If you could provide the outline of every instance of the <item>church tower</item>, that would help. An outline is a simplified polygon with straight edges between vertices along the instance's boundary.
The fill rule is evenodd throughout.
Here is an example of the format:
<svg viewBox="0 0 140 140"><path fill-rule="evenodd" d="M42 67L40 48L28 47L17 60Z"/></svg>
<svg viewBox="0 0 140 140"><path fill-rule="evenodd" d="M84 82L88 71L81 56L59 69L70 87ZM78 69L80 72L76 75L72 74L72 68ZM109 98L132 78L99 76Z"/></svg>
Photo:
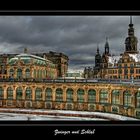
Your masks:
<svg viewBox="0 0 140 140"><path fill-rule="evenodd" d="M108 38L106 37L105 50L105 55L109 55L109 47Z"/></svg>
<svg viewBox="0 0 140 140"><path fill-rule="evenodd" d="M101 56L99 52L99 47L97 45L97 51L95 57L95 67L99 68L101 64Z"/></svg>
<svg viewBox="0 0 140 140"><path fill-rule="evenodd" d="M138 41L136 36L135 38L134 31L132 20L132 16L130 16L130 22L128 30L128 36L125 40L125 53L129 53L133 54L138 53L137 49L137 45Z"/></svg>

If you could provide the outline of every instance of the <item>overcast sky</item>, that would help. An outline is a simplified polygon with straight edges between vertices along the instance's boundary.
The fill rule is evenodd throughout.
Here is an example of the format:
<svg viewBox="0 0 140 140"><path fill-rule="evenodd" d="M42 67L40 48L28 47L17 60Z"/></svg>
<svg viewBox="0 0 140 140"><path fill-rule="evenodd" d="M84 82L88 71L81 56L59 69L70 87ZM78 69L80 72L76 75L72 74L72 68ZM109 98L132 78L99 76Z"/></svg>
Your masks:
<svg viewBox="0 0 140 140"><path fill-rule="evenodd" d="M118 55L124 51L124 41L127 36L128 32L128 25L130 20L130 16L0 16L0 53L22 53L25 47L28 48L29 53L36 52L48 52L50 51L61 52L65 54L69 57L69 69L78 70L83 70L85 66L89 66L94 67L94 60L97 48L97 44L99 44L100 53L102 54L104 50L105 41L107 36L109 38L110 52L111 54ZM135 30L135 34L140 42L140 16L133 16L133 22ZM138 50L140 48L138 42Z"/></svg>

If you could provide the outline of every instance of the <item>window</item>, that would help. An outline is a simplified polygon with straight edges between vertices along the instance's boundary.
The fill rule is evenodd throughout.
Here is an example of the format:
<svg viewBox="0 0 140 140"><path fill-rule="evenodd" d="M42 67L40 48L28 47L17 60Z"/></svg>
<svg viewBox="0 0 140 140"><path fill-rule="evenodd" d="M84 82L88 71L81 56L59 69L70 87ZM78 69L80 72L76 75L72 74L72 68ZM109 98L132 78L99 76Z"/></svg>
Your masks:
<svg viewBox="0 0 140 140"><path fill-rule="evenodd" d="M100 92L100 103L108 103L108 91L104 89L103 88Z"/></svg>
<svg viewBox="0 0 140 140"><path fill-rule="evenodd" d="M25 93L26 91L26 98L25 96L26 100L32 100L32 91L30 87L27 87Z"/></svg>
<svg viewBox="0 0 140 140"><path fill-rule="evenodd" d="M120 99L119 101L120 95L120 91L118 90L113 90L112 93L112 104L120 104Z"/></svg>
<svg viewBox="0 0 140 140"><path fill-rule="evenodd" d="M77 101L81 103L82 102L84 102L84 90L82 89L78 89L77 92Z"/></svg>
<svg viewBox="0 0 140 140"><path fill-rule="evenodd" d="M30 70L28 69L26 69L25 73L25 77L28 78L30 78Z"/></svg>
<svg viewBox="0 0 140 140"><path fill-rule="evenodd" d="M47 101L51 101L52 99L52 89L50 88L46 88L45 93L46 97L45 97Z"/></svg>
<svg viewBox="0 0 140 140"><path fill-rule="evenodd" d="M63 101L63 90L61 88L57 88L59 89L56 89L56 101L61 102Z"/></svg>
<svg viewBox="0 0 140 140"><path fill-rule="evenodd" d="M0 87L0 99L4 99L4 91L2 87Z"/></svg>
<svg viewBox="0 0 140 140"><path fill-rule="evenodd" d="M17 101L18 99L22 99L22 88L20 87L19 86L16 90L16 97Z"/></svg>
<svg viewBox="0 0 140 140"><path fill-rule="evenodd" d="M94 89L90 89L88 92L88 100L89 104L91 102L93 102L91 103L96 102L96 91Z"/></svg>
<svg viewBox="0 0 140 140"><path fill-rule="evenodd" d="M68 88L66 93L67 95L67 100L66 98L67 102L73 102L73 89Z"/></svg>
<svg viewBox="0 0 140 140"><path fill-rule="evenodd" d="M140 92L138 92L136 98L136 107L139 108L140 108Z"/></svg>
<svg viewBox="0 0 140 140"><path fill-rule="evenodd" d="M7 99L13 99L13 89L10 87L8 87L7 90Z"/></svg>
<svg viewBox="0 0 140 140"><path fill-rule="evenodd" d="M20 78L18 79L22 78L22 70L21 69L17 69L17 78Z"/></svg>
<svg viewBox="0 0 140 140"><path fill-rule="evenodd" d="M42 100L42 89L40 88L36 88L35 93L35 99L38 100Z"/></svg>
<svg viewBox="0 0 140 140"><path fill-rule="evenodd" d="M130 91L125 91L124 94L124 106L128 106L126 107L131 106L131 96Z"/></svg>

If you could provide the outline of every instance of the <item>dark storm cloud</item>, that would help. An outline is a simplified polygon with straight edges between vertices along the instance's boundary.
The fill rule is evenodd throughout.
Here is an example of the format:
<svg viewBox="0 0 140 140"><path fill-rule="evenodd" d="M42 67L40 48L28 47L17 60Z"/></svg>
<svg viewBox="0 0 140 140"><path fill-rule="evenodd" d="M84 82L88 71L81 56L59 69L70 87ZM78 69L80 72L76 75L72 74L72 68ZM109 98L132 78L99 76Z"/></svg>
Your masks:
<svg viewBox="0 0 140 140"><path fill-rule="evenodd" d="M99 43L100 53L103 53L104 49L105 42L107 37L109 38L110 50L112 54L118 55L124 51L124 42L127 35L129 20L129 16L0 16L0 45L1 53L21 53L24 47L28 48L30 52L46 52L51 51L62 52L69 56L70 61L69 64L71 69L82 69L86 66L94 66L94 57L96 53L97 44ZM140 30L139 26L140 18L135 16L133 19L134 23L135 32L139 42Z"/></svg>

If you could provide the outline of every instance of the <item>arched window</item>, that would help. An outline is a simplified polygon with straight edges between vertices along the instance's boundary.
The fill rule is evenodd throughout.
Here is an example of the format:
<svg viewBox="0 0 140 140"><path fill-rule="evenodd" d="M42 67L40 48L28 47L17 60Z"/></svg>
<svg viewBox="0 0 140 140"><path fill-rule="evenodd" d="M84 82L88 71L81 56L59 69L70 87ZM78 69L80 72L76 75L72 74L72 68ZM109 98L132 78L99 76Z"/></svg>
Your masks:
<svg viewBox="0 0 140 140"><path fill-rule="evenodd" d="M89 104L91 102L93 102L91 103L96 102L96 91L94 89L90 89L88 92L88 100Z"/></svg>
<svg viewBox="0 0 140 140"><path fill-rule="evenodd" d="M18 79L22 78L22 69L17 69L17 78L20 78Z"/></svg>
<svg viewBox="0 0 140 140"><path fill-rule="evenodd" d="M2 87L0 87L0 99L4 99L4 91Z"/></svg>
<svg viewBox="0 0 140 140"><path fill-rule="evenodd" d="M27 87L25 92L26 94L26 95L25 99L28 100L32 100L32 89L29 87Z"/></svg>
<svg viewBox="0 0 140 140"><path fill-rule="evenodd" d="M57 88L59 89L56 89L56 101L61 102L63 101L63 90L61 88Z"/></svg>
<svg viewBox="0 0 140 140"><path fill-rule="evenodd" d="M84 90L82 89L78 89L77 92L77 101L80 103L84 102Z"/></svg>
<svg viewBox="0 0 140 140"><path fill-rule="evenodd" d="M112 93L112 104L120 104L120 91L118 90L113 90Z"/></svg>
<svg viewBox="0 0 140 140"><path fill-rule="evenodd" d="M129 107L127 106L131 106L131 96L130 91L125 91L124 94L124 106Z"/></svg>
<svg viewBox="0 0 140 140"><path fill-rule="evenodd" d="M45 92L46 94L45 93L46 97L45 95L45 100L50 101L52 101L52 89L50 88L46 88Z"/></svg>
<svg viewBox="0 0 140 140"><path fill-rule="evenodd" d="M108 91L106 89L102 89L100 92L100 103L108 103Z"/></svg>
<svg viewBox="0 0 140 140"><path fill-rule="evenodd" d="M68 88L66 92L66 96L67 94L66 98L67 102L73 102L73 89L69 88Z"/></svg>
<svg viewBox="0 0 140 140"><path fill-rule="evenodd" d="M13 99L13 89L10 87L8 87L7 90L7 99Z"/></svg>
<svg viewBox="0 0 140 140"><path fill-rule="evenodd" d="M139 108L140 108L140 91L139 91L136 96L136 107Z"/></svg>
<svg viewBox="0 0 140 140"><path fill-rule="evenodd" d="M18 100L22 99L22 88L20 87L19 86L16 90L16 98L17 100L20 99Z"/></svg>
<svg viewBox="0 0 140 140"><path fill-rule="evenodd" d="M30 78L30 70L28 69L26 69L25 73L25 77L28 78Z"/></svg>
<svg viewBox="0 0 140 140"><path fill-rule="evenodd" d="M38 100L42 100L42 89L40 88L36 88L35 93L35 99Z"/></svg>
<svg viewBox="0 0 140 140"><path fill-rule="evenodd" d="M9 74L12 78L14 74L14 70L12 69L10 69L10 72Z"/></svg>

